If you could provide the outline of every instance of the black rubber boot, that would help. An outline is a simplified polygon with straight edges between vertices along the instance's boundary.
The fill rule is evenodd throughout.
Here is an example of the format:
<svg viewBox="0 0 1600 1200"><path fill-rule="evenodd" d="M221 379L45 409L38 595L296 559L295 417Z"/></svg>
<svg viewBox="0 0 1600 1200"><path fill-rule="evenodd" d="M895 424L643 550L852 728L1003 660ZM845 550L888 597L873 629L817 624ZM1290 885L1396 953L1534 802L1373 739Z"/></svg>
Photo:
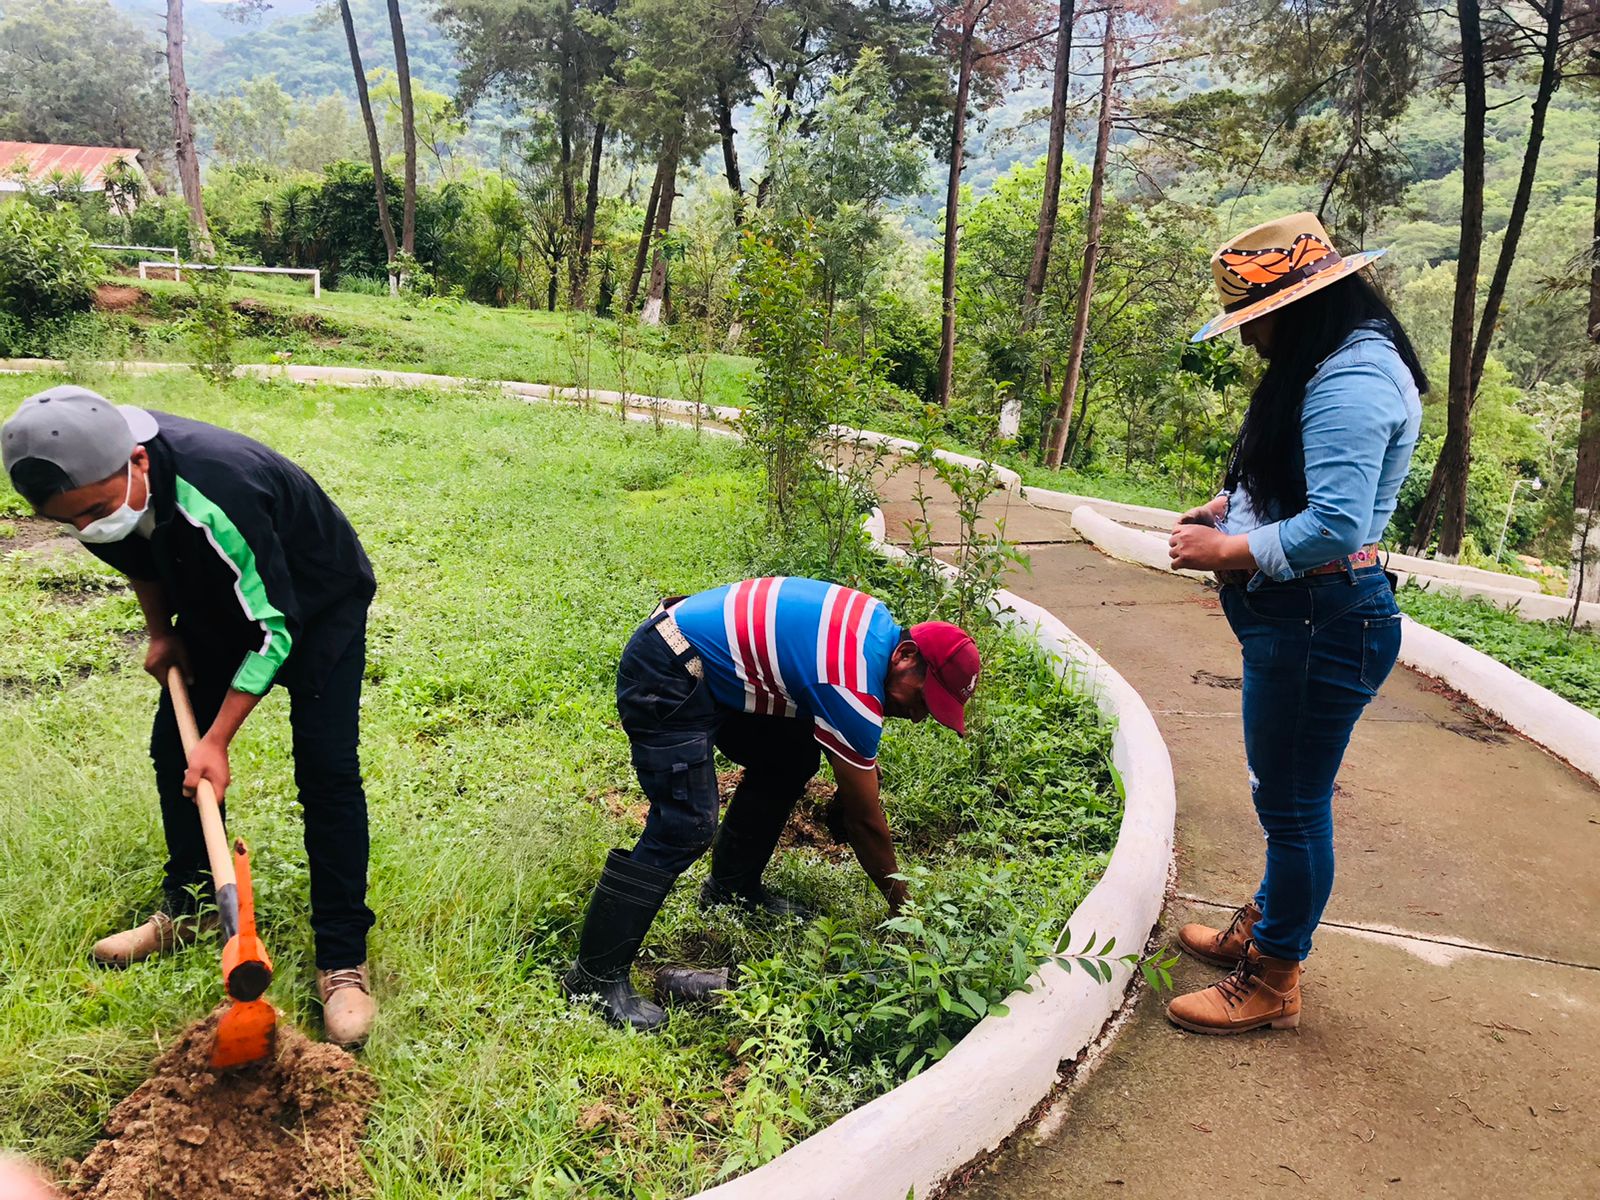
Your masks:
<svg viewBox="0 0 1600 1200"><path fill-rule="evenodd" d="M710 1004L718 999L717 993L730 988L731 970L726 967L711 970L689 967L666 967L657 972L656 981L657 998L665 1004Z"/></svg>
<svg viewBox="0 0 1600 1200"><path fill-rule="evenodd" d="M592 998L608 1022L646 1032L656 1029L666 1020L665 1011L636 992L630 977L631 967L640 946L677 876L633 862L627 851L612 849L590 901L580 939L578 959L562 980L563 989L573 998Z"/></svg>
<svg viewBox="0 0 1600 1200"><path fill-rule="evenodd" d="M792 918L803 921L812 919L814 913L806 906L769 890L758 879L735 890L712 876L707 879L699 895L699 903L704 908L725 905L735 906L753 913L762 913L781 918Z"/></svg>

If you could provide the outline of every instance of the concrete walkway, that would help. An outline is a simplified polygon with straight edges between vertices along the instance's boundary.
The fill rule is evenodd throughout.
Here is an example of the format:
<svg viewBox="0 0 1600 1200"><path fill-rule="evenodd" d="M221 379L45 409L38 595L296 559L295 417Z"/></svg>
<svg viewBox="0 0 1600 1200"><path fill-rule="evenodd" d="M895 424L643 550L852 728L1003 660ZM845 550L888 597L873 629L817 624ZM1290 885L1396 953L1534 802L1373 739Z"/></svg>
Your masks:
<svg viewBox="0 0 1600 1200"><path fill-rule="evenodd" d="M1219 1198L1280 1190L1306 1197L1595 1197L1600 1184L1600 787L1412 672L1398 668L1357 728L1335 795L1339 878L1306 973L1304 1022L1298 1032L1211 1038L1182 1033L1163 1019L1163 999L1142 992L1123 1031L1033 1129L946 1194L965 1200L1027 1200L1076 1196ZM1177 780L1177 894L1167 906L1165 938L1187 919L1220 920L1253 892L1262 865L1263 841L1248 798L1239 713L1240 654L1212 591L1198 583L1110 560L1076 537L1065 517L998 495L986 511L1005 516L1007 537L1029 545L1033 571L1013 576L1007 586L1062 617L1144 695L1169 745ZM884 489L890 538L903 541L913 480L905 471ZM1222 972L1184 959L1175 973L1179 988L1203 987ZM952 537L954 506L941 503L934 510L937 536Z"/></svg>

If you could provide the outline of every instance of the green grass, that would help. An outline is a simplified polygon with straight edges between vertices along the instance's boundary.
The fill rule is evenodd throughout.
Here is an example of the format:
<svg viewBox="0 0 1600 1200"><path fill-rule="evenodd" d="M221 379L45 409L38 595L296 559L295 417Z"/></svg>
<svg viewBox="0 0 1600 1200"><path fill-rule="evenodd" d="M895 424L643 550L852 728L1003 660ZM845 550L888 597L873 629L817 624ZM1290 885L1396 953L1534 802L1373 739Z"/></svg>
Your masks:
<svg viewBox="0 0 1600 1200"><path fill-rule="evenodd" d="M751 1131L762 1067L730 1052L731 1014L677 1012L660 1037L621 1034L562 999L556 982L572 953L583 906L606 849L637 836L639 797L613 707L613 672L624 638L660 597L740 577L765 545L751 470L736 445L569 410L520 404L488 391L339 390L246 380L221 391L189 375L137 380L112 375L95 382L115 399L203 417L265 439L308 467L361 530L381 581L370 628L362 746L374 837L370 901L380 920L371 945L381 1020L364 1056L382 1089L363 1155L377 1192L387 1197L680 1196L713 1181L725 1163L771 1152ZM114 973L87 964L91 940L144 914L158 900L162 840L145 747L156 687L141 671L138 607L114 575L77 550L0 556L0 718L9 735L0 747L0 1143L50 1165L86 1152L110 1107L140 1081L157 1050L219 999L213 945ZM886 802L908 868L928 871L918 894L945 897L986 948L1016 929L963 917L968 902L1016 904L1033 931L1068 912L1099 873L1121 814L1108 769L1109 735L1086 699L1059 686L1043 659L986 631L989 668L969 740L896 722L885 742ZM294 1022L316 1032L306 876L288 746L286 697L272 694L236 742L230 819L255 848L258 904L279 975L272 996ZM646 961L765 962L770 976L804 953L803 930L765 928L693 907L703 863L675 891L647 946ZM858 1049L807 1052L800 1110L778 1114L777 1144L793 1140L893 1084L903 1070L864 1037ZM876 929L883 905L854 862L795 848L774 863L774 878L868 944L917 939ZM0 410L56 378L0 377ZM0 513L17 534L34 532L7 491ZM956 1034L971 1022L944 1013L940 1026Z"/></svg>
<svg viewBox="0 0 1600 1200"><path fill-rule="evenodd" d="M358 366L577 386L583 382L586 357L589 387L618 390L623 382L605 335L616 326L608 319L575 320L568 314L516 308L497 308L464 301L407 300L329 290L313 300L306 285L270 277L235 276L232 298L247 305L247 332L236 347L237 362L266 362L285 354L298 363ZM188 353L168 319L190 296L187 284L121 278L115 282L141 287L151 297L143 311L110 320L113 342L130 357L184 360ZM629 369L628 392L682 397L686 392L670 353L646 353ZM752 367L749 359L715 353L706 370L707 403L738 404Z"/></svg>
<svg viewBox="0 0 1600 1200"><path fill-rule="evenodd" d="M1438 593L1407 585L1397 593L1402 608L1410 617L1477 649L1596 715L1600 715L1600 636L1582 628L1569 633L1560 621L1530 621L1481 600Z"/></svg>

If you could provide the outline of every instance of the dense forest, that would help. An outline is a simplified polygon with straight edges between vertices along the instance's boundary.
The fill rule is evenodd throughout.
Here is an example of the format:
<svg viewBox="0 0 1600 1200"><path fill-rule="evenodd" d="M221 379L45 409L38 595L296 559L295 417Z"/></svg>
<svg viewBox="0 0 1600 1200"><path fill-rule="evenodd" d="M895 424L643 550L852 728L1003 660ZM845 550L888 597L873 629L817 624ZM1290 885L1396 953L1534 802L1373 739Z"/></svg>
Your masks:
<svg viewBox="0 0 1600 1200"><path fill-rule="evenodd" d="M1315 210L1346 248L1388 247L1377 272L1432 378L1422 445L1391 534L1396 543L1487 562L1506 525L1504 570L1583 567L1572 540L1593 542L1600 450L1591 419L1600 392L1597 155L1600 126L1600 11L1592 0L1428 7L1404 0L1116 2L1096 7L1036 0L471 0L191 5L184 57L199 187L179 188L185 153L174 154L165 19L180 0L5 0L0 5L0 137L142 146L153 189L130 213L85 197L53 196L93 229L144 242L196 246L210 238L238 259L319 267L337 287L381 290L390 276L426 294L643 321L741 349L740 273L752 237L771 239L805 267L829 349L853 354L884 385L866 388L878 422L910 430L933 408L948 435L1042 470L1067 469L1126 495L1179 503L1216 485L1257 367L1230 342L1190 348L1184 336L1212 311L1206 257L1225 234L1293 210ZM1592 594L1598 570L1571 582Z"/></svg>

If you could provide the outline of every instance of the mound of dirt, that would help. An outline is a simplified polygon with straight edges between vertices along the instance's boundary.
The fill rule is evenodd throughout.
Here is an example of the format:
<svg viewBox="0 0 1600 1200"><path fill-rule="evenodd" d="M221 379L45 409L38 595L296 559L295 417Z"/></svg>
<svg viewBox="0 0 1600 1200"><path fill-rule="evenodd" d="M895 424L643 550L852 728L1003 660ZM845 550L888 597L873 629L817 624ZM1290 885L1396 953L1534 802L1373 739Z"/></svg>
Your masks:
<svg viewBox="0 0 1600 1200"><path fill-rule="evenodd" d="M348 1052L316 1042L280 1023L275 1056L264 1063L216 1073L208 1063L218 1012L193 1026L154 1063L152 1076L114 1109L107 1123L105 1137L71 1175L67 1195L102 1200L297 1200L364 1192L356 1147L377 1089Z"/></svg>
<svg viewBox="0 0 1600 1200"><path fill-rule="evenodd" d="M145 300L145 293L138 288L102 282L96 289L93 305L97 310L115 312L134 310L143 307Z"/></svg>

